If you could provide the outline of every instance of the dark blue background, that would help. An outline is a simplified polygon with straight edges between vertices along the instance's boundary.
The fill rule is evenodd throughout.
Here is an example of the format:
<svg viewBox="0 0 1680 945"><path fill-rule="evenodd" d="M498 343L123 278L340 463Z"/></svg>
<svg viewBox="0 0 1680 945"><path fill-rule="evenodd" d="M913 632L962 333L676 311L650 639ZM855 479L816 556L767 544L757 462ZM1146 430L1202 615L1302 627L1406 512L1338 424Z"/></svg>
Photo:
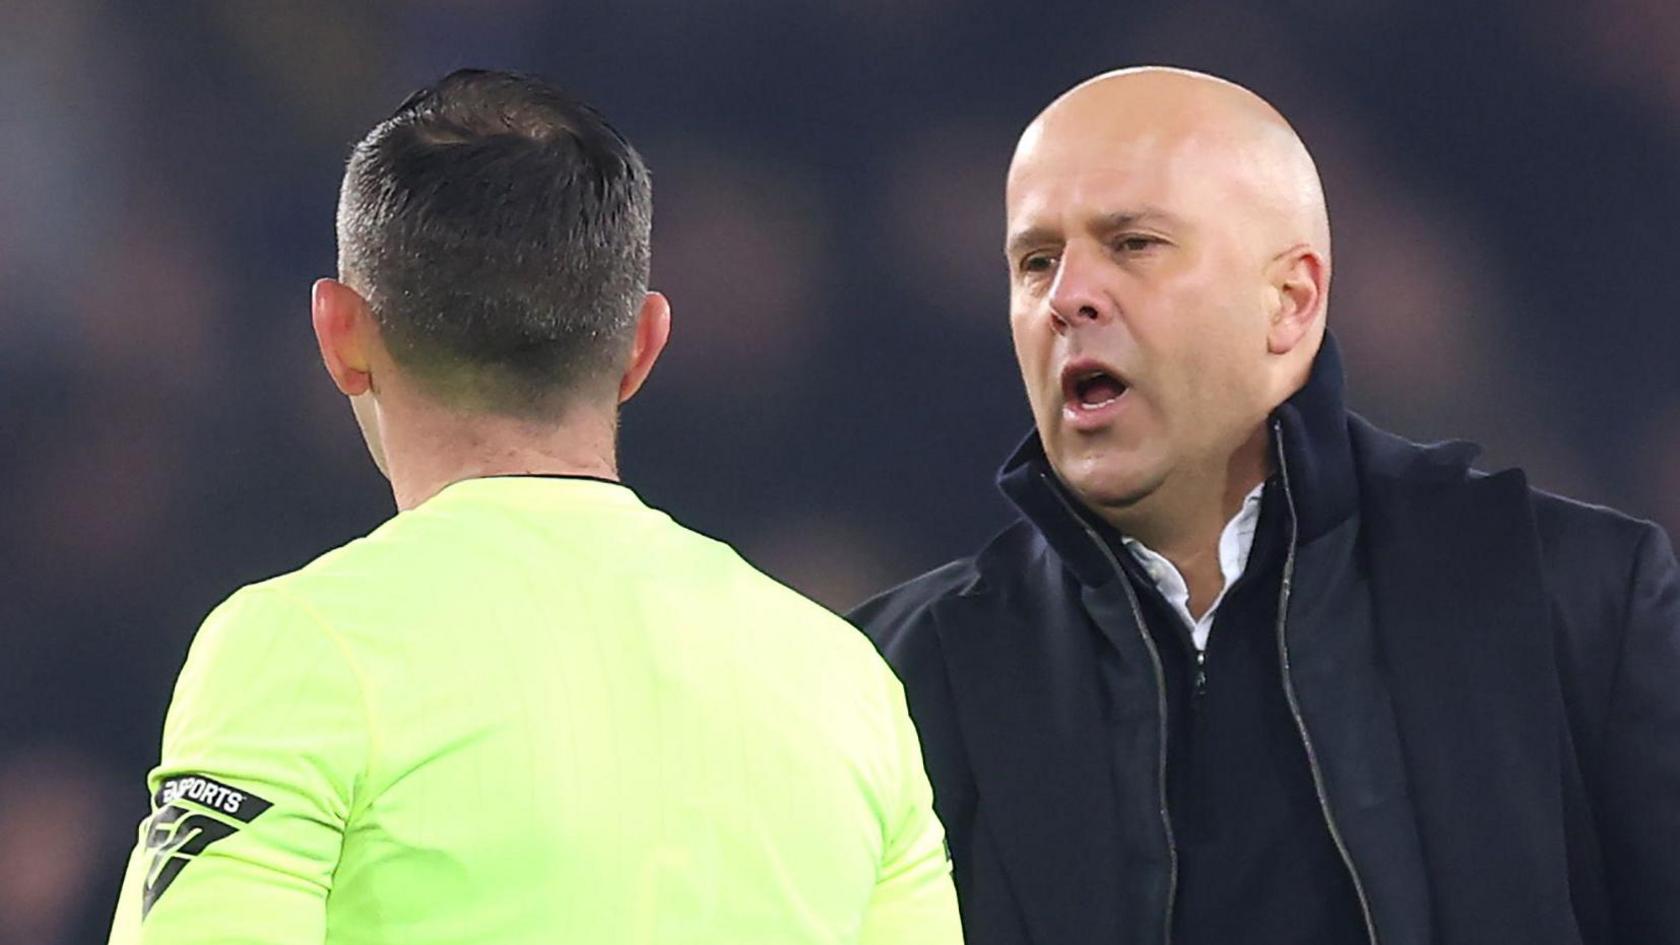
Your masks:
<svg viewBox="0 0 1680 945"><path fill-rule="evenodd" d="M347 147L414 87L462 64L538 70L597 103L644 152L656 176L654 282L676 305L668 357L624 417L623 473L652 503L737 546L771 572L837 607L973 547L1005 520L990 472L1029 423L1008 343L1002 243L1002 176L1018 130L1063 88L1106 68L1154 61L1213 70L1255 88L1289 116L1321 162L1336 236L1332 320L1348 359L1354 405L1416 438L1473 437L1489 445L1489 465L1524 464L1540 484L1680 526L1680 238L1680 7L1662 0L1441 4L1372 0L1350 3L977 4L946 0L637 0L617 3L441 2L10 0L0 10L0 602L0 945L93 941L103 936L175 670L199 618L237 585L288 570L379 523L392 507L344 406L316 362L306 311L309 281L333 271L332 214Z"/></svg>

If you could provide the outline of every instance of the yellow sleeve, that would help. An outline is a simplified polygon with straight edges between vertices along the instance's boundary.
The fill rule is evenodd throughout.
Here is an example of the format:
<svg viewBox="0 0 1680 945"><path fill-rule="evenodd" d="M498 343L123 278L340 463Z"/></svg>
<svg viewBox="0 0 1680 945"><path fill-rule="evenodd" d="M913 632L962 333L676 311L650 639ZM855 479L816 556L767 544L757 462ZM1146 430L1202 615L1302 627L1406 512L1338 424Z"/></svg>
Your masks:
<svg viewBox="0 0 1680 945"><path fill-rule="evenodd" d="M260 586L241 590L208 617L190 649L165 722L161 762L151 773L152 814L144 821L125 877L110 939L111 945L319 945L325 938L327 896L356 791L370 753L370 724L360 685L341 647L311 613L279 592Z"/></svg>
<svg viewBox="0 0 1680 945"><path fill-rule="evenodd" d="M860 945L961 945L962 932L943 828L934 810L932 792L924 768L918 737L910 719L900 683L882 666L888 678L899 775L898 803L895 818L888 826L885 852L860 939Z"/></svg>

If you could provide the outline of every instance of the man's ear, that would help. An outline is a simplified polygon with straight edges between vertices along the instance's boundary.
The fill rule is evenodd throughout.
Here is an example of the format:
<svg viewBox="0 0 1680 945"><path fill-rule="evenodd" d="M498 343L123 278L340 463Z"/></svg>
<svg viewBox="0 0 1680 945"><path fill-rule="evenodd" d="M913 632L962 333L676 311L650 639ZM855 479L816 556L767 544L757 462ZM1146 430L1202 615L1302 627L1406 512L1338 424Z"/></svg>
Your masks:
<svg viewBox="0 0 1680 945"><path fill-rule="evenodd" d="M621 405L631 399L643 385L669 338L671 313L669 301L660 293L649 291L646 296L637 317L628 366L619 384L618 401Z"/></svg>
<svg viewBox="0 0 1680 945"><path fill-rule="evenodd" d="M1315 336L1315 330L1323 322L1327 302L1330 276L1329 262L1320 252L1309 245L1300 245L1274 260L1271 269L1271 284L1274 302L1268 325L1268 351L1275 355L1288 354L1305 340Z"/></svg>
<svg viewBox="0 0 1680 945"><path fill-rule="evenodd" d="M313 326L323 362L338 389L347 396L355 397L370 391L372 386L370 339L377 328L367 301L351 287L335 279L323 278L316 281L312 288L311 310Z"/></svg>

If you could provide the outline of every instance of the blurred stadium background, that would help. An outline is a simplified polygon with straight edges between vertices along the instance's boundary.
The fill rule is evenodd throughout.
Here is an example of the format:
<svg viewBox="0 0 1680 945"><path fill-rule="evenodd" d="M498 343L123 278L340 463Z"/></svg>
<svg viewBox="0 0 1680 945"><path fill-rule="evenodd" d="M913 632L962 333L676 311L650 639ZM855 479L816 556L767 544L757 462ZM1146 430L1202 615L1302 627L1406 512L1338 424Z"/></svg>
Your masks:
<svg viewBox="0 0 1680 945"><path fill-rule="evenodd" d="M309 280L333 272L332 211L348 145L414 87L462 64L537 70L596 102L645 153L656 175L655 284L674 299L677 327L669 354L625 419L623 472L648 500L740 548L769 571L837 607L973 547L1006 520L990 474L1029 423L1007 344L1000 183L1016 134L1042 104L1080 78L1120 64L1163 62L1216 70L1261 91L1290 116L1322 164L1337 240L1332 323L1347 350L1354 406L1410 436L1480 439L1489 465L1524 464L1538 483L1680 527L1680 55L1680 5L1664 0L1212 4L1207 2L978 5L954 0L624 0L609 3L292 0L3 0L0 4L0 673L0 945L102 942L174 673L200 616L235 586L292 568L384 519L391 501L315 356L306 313Z"/></svg>

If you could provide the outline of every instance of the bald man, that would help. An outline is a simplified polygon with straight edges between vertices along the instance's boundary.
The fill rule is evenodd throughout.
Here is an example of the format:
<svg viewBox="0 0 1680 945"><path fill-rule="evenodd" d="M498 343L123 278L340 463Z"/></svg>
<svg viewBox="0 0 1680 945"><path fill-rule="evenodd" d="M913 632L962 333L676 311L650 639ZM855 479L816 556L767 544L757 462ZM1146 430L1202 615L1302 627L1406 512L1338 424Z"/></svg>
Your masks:
<svg viewBox="0 0 1680 945"><path fill-rule="evenodd" d="M1284 119L1256 95L1213 76L1139 68L1095 77L1053 102L1024 132L1008 173L1006 242L1014 345L1036 427L1000 470L999 484L1021 517L981 550L878 597L854 613L903 678L952 852L966 934L973 945L1377 945L1647 945L1680 943L1680 566L1658 527L1531 489L1520 472L1473 473L1473 446L1414 444L1378 430L1344 408L1342 364L1325 326L1332 265L1324 198L1311 157Z"/></svg>

